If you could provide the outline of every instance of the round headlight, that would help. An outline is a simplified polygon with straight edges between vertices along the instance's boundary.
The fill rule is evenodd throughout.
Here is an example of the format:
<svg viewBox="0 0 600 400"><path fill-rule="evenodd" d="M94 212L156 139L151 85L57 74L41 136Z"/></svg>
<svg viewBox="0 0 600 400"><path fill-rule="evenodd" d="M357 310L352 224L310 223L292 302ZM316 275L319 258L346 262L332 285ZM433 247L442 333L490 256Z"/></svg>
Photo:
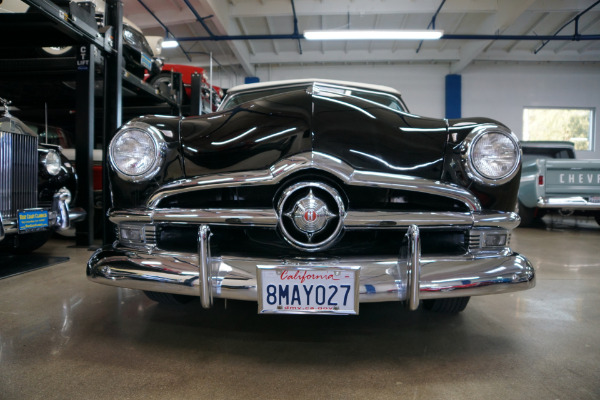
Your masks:
<svg viewBox="0 0 600 400"><path fill-rule="evenodd" d="M163 159L163 155L162 148L165 142L159 132L153 127L145 123L137 122L127 126L118 132L111 142L109 147L110 161L113 168L121 178L131 181L142 181L152 178L160 169Z"/></svg>
<svg viewBox="0 0 600 400"><path fill-rule="evenodd" d="M49 150L46 154L43 160L43 163L47 171L50 175L55 176L60 172L61 166L61 162L60 155L54 150Z"/></svg>
<svg viewBox="0 0 600 400"><path fill-rule="evenodd" d="M494 126L485 126L475 130L469 135L465 141L466 165L467 172L471 178L481 183L492 185L497 185L505 183L513 177L518 169L521 156L521 153L518 141L514 134L502 127Z"/></svg>

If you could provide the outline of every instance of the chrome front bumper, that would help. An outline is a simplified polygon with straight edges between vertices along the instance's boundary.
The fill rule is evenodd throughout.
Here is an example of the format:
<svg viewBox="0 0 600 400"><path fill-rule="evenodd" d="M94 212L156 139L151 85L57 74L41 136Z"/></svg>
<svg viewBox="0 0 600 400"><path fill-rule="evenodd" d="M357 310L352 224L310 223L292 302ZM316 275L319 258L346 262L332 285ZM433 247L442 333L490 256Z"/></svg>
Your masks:
<svg viewBox="0 0 600 400"><path fill-rule="evenodd" d="M74 213L71 213L66 202L67 196L66 194L58 193L53 196L52 206L48 213L48 229L53 229L64 230L70 228L71 218L71 214L78 218L85 217L85 211L81 209ZM6 235L17 234L19 231L17 218L3 218L0 212L0 242L4 239Z"/></svg>
<svg viewBox="0 0 600 400"><path fill-rule="evenodd" d="M102 248L94 253L87 265L87 276L92 281L109 285L151 291L198 296L203 307L210 308L213 298L218 298L258 301L257 276L258 267L360 267L359 282L359 302L406 301L412 310L418 308L421 299L431 299L504 293L528 289L535 286L535 275L533 266L525 257L511 252L488 254L468 255L457 257L421 257L419 228L415 225L410 226L398 258L372 257L323 258L313 257L281 259L271 258L249 258L225 255L211 256L209 242L210 232L208 225L201 225L198 235L198 253L180 253L120 247L116 244Z"/></svg>
<svg viewBox="0 0 600 400"><path fill-rule="evenodd" d="M579 210L600 210L600 203L595 202L591 202L580 196L573 196L571 197L540 197L537 202L537 207L542 208L554 208L558 209Z"/></svg>

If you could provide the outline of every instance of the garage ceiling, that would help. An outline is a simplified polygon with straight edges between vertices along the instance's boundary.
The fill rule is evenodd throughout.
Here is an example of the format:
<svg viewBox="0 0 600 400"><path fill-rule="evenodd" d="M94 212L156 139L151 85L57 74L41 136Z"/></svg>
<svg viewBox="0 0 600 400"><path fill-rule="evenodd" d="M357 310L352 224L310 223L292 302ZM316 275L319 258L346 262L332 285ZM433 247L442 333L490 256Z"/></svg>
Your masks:
<svg viewBox="0 0 600 400"><path fill-rule="evenodd" d="M290 35L294 33L294 5L297 17L298 34L302 34L305 30L349 29L426 29L442 4L435 21L435 28L444 30L445 35L517 35L521 36L574 35L576 24L572 20L588 8L593 7L578 18L578 34L600 36L600 2L593 0L427 0L283 0L129 0L124 2L124 15L140 27L146 35L165 35L165 26L176 38L243 35ZM247 75L254 75L256 65L291 64L301 65L339 63L355 64L376 63L448 63L452 73L458 73L472 62L477 60L520 62L600 62L600 40L550 41L544 46L541 40L478 40L397 41L334 41L322 42L288 39L222 41L202 40L181 42L181 48L163 49L163 55L170 62L204 65L208 62L207 53L212 53L215 60L222 65L239 65Z"/></svg>

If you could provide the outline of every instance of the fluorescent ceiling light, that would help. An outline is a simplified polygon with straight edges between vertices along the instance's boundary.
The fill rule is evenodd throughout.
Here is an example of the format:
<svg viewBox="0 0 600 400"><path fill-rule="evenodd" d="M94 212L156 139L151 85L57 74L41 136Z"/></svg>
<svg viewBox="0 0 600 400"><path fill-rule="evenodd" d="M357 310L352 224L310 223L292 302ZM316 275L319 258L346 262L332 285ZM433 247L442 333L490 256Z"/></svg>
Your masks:
<svg viewBox="0 0 600 400"><path fill-rule="evenodd" d="M440 39L443 34L443 30L327 30L323 31L304 31L304 37L308 40L431 40Z"/></svg>
<svg viewBox="0 0 600 400"><path fill-rule="evenodd" d="M162 48L174 48L180 45L179 44L177 41L173 40L166 40L162 42Z"/></svg>

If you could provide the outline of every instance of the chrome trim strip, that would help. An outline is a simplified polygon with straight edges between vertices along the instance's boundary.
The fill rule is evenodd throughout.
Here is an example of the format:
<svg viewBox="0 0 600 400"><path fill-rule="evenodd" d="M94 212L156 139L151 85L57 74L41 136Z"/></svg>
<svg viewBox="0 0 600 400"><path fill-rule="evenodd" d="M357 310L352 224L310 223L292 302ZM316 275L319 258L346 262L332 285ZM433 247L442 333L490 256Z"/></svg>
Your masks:
<svg viewBox="0 0 600 400"><path fill-rule="evenodd" d="M411 225L407 231L406 236L408 243L408 256L407 258L409 275L408 286L408 290L409 296L408 300L409 310L414 311L419 307L420 301L420 283L421 267L420 263L421 253L421 242L419 228L415 225Z"/></svg>
<svg viewBox="0 0 600 400"><path fill-rule="evenodd" d="M378 187L420 192L452 198L463 203L472 211L481 211L481 206L478 199L470 192L458 185L404 175L369 171L362 171L356 170L338 158L319 152L306 152L282 160L265 170L238 172L209 175L196 178L179 180L163 186L156 191L147 201L146 206L151 209L157 208L163 199L176 194L223 187L234 187L276 184L286 177L298 171L309 169L318 169L330 173L349 185L369 187Z"/></svg>
<svg viewBox="0 0 600 400"><path fill-rule="evenodd" d="M111 211L109 214L110 221L116 224L128 222L152 224L150 223L172 223L185 225L208 224L214 225L245 226L275 227L278 223L278 219L275 210L269 209L248 209L244 210L238 209L158 209L154 210L121 210Z"/></svg>
<svg viewBox="0 0 600 400"><path fill-rule="evenodd" d="M417 225L421 227L471 227L474 223L474 219L472 213L446 212L406 212L384 211L348 211L344 223L346 229L361 229L374 228L397 229L401 228L405 229L412 225Z"/></svg>
<svg viewBox="0 0 600 400"><path fill-rule="evenodd" d="M211 235L209 227L206 225L200 225L198 233L198 259L200 283L200 302L203 308L207 309L211 307L213 302L212 286L212 280L209 263L210 255L210 244L209 240Z"/></svg>
<svg viewBox="0 0 600 400"><path fill-rule="evenodd" d="M487 212L483 211L478 213L473 213L474 220L473 227L496 227L509 230L516 229L519 225L521 220L519 215L514 212L501 212L497 211L493 212Z"/></svg>
<svg viewBox="0 0 600 400"><path fill-rule="evenodd" d="M406 274L398 276L408 264L395 258L373 257L363 258L355 257L328 259L302 258L282 259L251 258L222 255L224 256L209 258L209 267L212 272L212 284L213 296L217 298L257 301L257 264L262 267L294 265L349 267L360 266L359 298L361 302L402 301L407 300ZM520 254L512 253L507 255L481 256L440 257L421 258L421 267L419 299L429 299L496 294L529 289L535 286L535 271L530 262ZM156 251L150 254L142 250L126 248L112 248L108 246L95 252L87 266L87 276L91 281L114 286L195 296L199 296L199 283L198 255L194 253L177 253Z"/></svg>
<svg viewBox="0 0 600 400"><path fill-rule="evenodd" d="M537 207L542 208L562 208L576 210L600 210L600 203L593 203L580 196L572 196L574 197L556 198L540 197L537 202Z"/></svg>
<svg viewBox="0 0 600 400"><path fill-rule="evenodd" d="M520 220L518 214L511 212L475 212L471 213L449 212L404 212L382 211L348 211L344 219L344 229L405 229L412 225L417 225L421 227L453 227L460 228L483 227L496 227L509 230L518 227ZM278 223L278 217L276 211L272 209L168 209L138 210L126 209L124 210L114 210L109 213L109 220L116 224L131 222L149 224L169 223L187 225L208 224L215 225L268 227L275 228Z"/></svg>

